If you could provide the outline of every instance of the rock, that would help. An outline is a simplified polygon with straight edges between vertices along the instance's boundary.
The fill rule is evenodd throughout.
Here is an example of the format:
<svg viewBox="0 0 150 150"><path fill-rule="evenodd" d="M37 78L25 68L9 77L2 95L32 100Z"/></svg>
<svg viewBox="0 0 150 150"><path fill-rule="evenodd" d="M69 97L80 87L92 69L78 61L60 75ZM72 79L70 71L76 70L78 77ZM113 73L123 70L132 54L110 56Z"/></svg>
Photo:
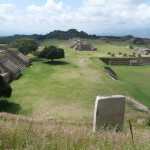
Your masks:
<svg viewBox="0 0 150 150"><path fill-rule="evenodd" d="M111 96L97 96L95 104L94 115L93 127L93 131L95 132L102 128L106 129L110 129L110 130L114 128L116 129L116 131L122 130L123 126L124 119L125 107L125 97L121 95L115 95Z"/></svg>

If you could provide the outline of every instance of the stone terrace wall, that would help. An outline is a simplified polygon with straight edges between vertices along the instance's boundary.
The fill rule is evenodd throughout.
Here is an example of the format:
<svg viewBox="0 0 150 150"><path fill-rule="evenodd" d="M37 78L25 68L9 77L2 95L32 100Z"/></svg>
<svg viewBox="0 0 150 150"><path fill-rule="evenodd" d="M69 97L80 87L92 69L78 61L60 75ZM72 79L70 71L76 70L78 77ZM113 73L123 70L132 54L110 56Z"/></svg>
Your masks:
<svg viewBox="0 0 150 150"><path fill-rule="evenodd" d="M18 51L10 51L2 49L1 48L0 52L3 56L0 57L0 74L4 79L7 82L11 80L13 80L17 78L26 67L30 65L30 59L29 59L20 52Z"/></svg>
<svg viewBox="0 0 150 150"><path fill-rule="evenodd" d="M2 70L4 70L10 74L10 80L12 80L16 78L20 75L21 71L21 68L15 63L6 56L5 57L5 61L3 61L0 63L2 68L4 69Z"/></svg>
<svg viewBox="0 0 150 150"><path fill-rule="evenodd" d="M133 60L138 60L135 58L100 58L100 60L101 60L108 65L130 65L130 61Z"/></svg>
<svg viewBox="0 0 150 150"><path fill-rule="evenodd" d="M9 50L8 52L17 59L20 63L26 67L30 65L31 62L29 58L24 55L19 51L18 50L12 51Z"/></svg>
<svg viewBox="0 0 150 150"><path fill-rule="evenodd" d="M10 74L8 72L0 74L3 78L5 81L5 82L9 82L10 80Z"/></svg>
<svg viewBox="0 0 150 150"><path fill-rule="evenodd" d="M0 50L0 53L7 56L10 60L14 62L21 70L22 72L24 70L25 66L24 64L23 64L17 59L7 50Z"/></svg>
<svg viewBox="0 0 150 150"><path fill-rule="evenodd" d="M140 59L142 60L138 61L138 58L100 58L100 60L102 60L105 64L110 65L129 65L133 66L142 65L150 65L150 57L141 57Z"/></svg>
<svg viewBox="0 0 150 150"><path fill-rule="evenodd" d="M143 65L150 65L150 57L144 57L142 58L143 60Z"/></svg>
<svg viewBox="0 0 150 150"><path fill-rule="evenodd" d="M0 59L0 74L4 79L7 83L10 79L10 74L11 73L7 72L7 68L6 70L2 64L6 61L7 57L5 56L1 56Z"/></svg>

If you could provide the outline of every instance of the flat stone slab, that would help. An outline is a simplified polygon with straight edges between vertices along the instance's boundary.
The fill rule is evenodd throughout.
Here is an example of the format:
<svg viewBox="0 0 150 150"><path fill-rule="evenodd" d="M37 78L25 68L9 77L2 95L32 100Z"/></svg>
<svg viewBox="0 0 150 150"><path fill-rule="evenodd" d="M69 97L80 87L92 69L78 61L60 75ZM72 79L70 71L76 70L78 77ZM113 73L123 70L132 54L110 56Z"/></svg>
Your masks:
<svg viewBox="0 0 150 150"><path fill-rule="evenodd" d="M93 128L94 133L100 129L111 129L116 128L116 130L121 130L123 127L124 118L125 108L125 97L122 95L114 95L110 96L97 96L95 103L94 115Z"/></svg>

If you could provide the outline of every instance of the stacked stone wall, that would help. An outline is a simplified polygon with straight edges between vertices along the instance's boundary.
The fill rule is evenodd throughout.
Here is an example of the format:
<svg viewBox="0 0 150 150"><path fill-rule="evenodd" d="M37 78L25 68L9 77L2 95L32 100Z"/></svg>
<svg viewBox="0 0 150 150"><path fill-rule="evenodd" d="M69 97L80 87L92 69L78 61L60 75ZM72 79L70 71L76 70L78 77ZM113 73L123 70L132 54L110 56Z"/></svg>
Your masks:
<svg viewBox="0 0 150 150"><path fill-rule="evenodd" d="M30 59L17 50L13 51L9 51L9 53L17 59L22 65L23 66L27 67L28 66L29 66L31 62L30 63Z"/></svg>
<svg viewBox="0 0 150 150"><path fill-rule="evenodd" d="M143 57L143 61L142 59L143 62L143 65L150 65L150 57Z"/></svg>
<svg viewBox="0 0 150 150"><path fill-rule="evenodd" d="M140 61L138 61L138 58L100 58L100 60L102 60L105 64L110 65L129 65L133 66L142 65L150 65L150 57L141 57Z"/></svg>
<svg viewBox="0 0 150 150"><path fill-rule="evenodd" d="M22 64L17 58L16 60L16 56L15 58L8 50L1 50L0 53L7 56L8 58L9 59L15 63L17 66L18 64L18 66L21 70L22 71L23 71L25 67L24 64Z"/></svg>
<svg viewBox="0 0 150 150"><path fill-rule="evenodd" d="M12 80L13 80L19 76L21 72L21 68L11 60L8 58L7 57L6 61L1 64L1 65L4 69L5 70L10 74Z"/></svg>
<svg viewBox="0 0 150 150"><path fill-rule="evenodd" d="M100 60L101 60L108 65L130 65L131 60L136 60L136 58L100 58Z"/></svg>
<svg viewBox="0 0 150 150"><path fill-rule="evenodd" d="M81 51L93 51L98 50L92 46L86 39L74 38L75 39L70 39L69 42L69 46L70 48L74 48L74 50Z"/></svg>
<svg viewBox="0 0 150 150"><path fill-rule="evenodd" d="M9 82L10 80L10 74L7 72L0 74L3 78L5 81L5 82Z"/></svg>
<svg viewBox="0 0 150 150"><path fill-rule="evenodd" d="M17 78L26 67L30 65L30 59L29 59L21 53L18 51L12 51L4 50L0 50L0 54L4 55L0 57L0 74L4 79L7 82L11 80L13 80Z"/></svg>

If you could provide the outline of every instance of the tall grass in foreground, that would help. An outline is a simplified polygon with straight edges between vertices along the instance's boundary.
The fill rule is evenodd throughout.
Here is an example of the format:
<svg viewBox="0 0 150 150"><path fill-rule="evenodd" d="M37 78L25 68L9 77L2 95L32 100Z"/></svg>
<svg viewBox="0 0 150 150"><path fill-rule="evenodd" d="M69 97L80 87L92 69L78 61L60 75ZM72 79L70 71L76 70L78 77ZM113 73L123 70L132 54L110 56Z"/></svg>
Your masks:
<svg viewBox="0 0 150 150"><path fill-rule="evenodd" d="M21 150L143 150L149 150L150 146L150 131L148 127L141 127L133 126L134 138L134 142L132 141L129 128L127 123L125 123L124 131L116 133L115 131L102 131L99 133L94 134L92 131L92 122L79 122L57 121L48 120L50 121L33 120L29 118L14 116L8 114L2 113L4 114L0 114L0 134L1 132L0 141L0 149L2 150L6 149Z"/></svg>

